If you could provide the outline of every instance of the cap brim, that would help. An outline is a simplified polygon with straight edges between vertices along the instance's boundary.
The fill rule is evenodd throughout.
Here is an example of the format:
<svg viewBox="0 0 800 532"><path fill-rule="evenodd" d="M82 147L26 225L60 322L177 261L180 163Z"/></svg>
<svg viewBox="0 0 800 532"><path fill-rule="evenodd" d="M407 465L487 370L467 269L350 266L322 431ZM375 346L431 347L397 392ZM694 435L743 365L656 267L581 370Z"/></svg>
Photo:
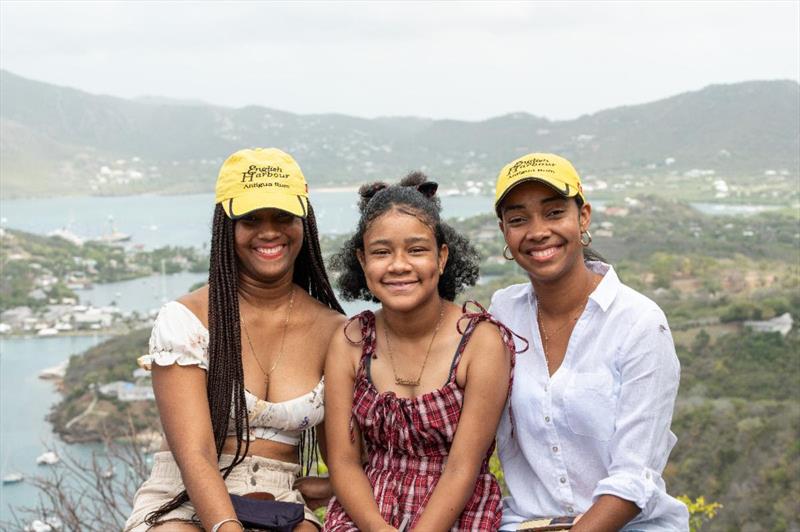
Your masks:
<svg viewBox="0 0 800 532"><path fill-rule="evenodd" d="M268 208L273 208L282 210L302 218L307 217L308 207L308 201L306 197L298 195L277 193L278 194L246 195L236 198L229 199L221 202L226 213L231 219L235 220L245 216L257 210Z"/></svg>
<svg viewBox="0 0 800 532"><path fill-rule="evenodd" d="M580 192L577 188L571 187L566 183L548 178L537 176L530 176L514 180L516 181L513 184L509 186L495 202L495 210L499 212L499 207L502 202L509 193L520 184L528 182L539 182L548 186L561 196L569 198L570 197L580 196Z"/></svg>

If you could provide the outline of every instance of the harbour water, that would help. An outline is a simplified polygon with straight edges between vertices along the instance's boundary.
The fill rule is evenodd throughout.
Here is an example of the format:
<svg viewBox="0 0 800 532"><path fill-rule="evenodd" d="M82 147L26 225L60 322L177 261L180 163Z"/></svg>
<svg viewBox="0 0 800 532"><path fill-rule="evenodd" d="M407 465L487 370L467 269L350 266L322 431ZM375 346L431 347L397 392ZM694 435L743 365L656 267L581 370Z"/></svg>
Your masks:
<svg viewBox="0 0 800 532"><path fill-rule="evenodd" d="M213 197L210 193L178 196L146 195L115 197L65 197L7 200L0 201L0 226L44 234L63 227L83 238L95 238L109 233L112 219L116 230L131 235L131 244L138 244L150 249L166 245L203 247L209 244ZM312 193L311 199L315 209L320 232L326 234L343 234L352 231L357 220L357 194L349 190L335 190ZM444 218L465 217L491 213L492 196L445 196L441 197ZM711 203L694 203L694 207L705 214L718 215L748 215L779 207L762 205L734 205ZM603 209L604 201L593 201L595 209Z"/></svg>
<svg viewBox="0 0 800 532"><path fill-rule="evenodd" d="M57 365L70 357L100 343L105 338L101 336L65 336L41 338L0 338L0 462L3 476L12 472L20 472L28 479L33 475L47 475L47 466L36 466L36 456L60 444L45 418L51 406L58 398L58 394L52 382L38 379L40 370ZM0 523L11 518L9 507L34 506L38 499L36 489L26 481L0 486ZM69 453L87 459L91 451L85 446L69 446Z"/></svg>
<svg viewBox="0 0 800 532"><path fill-rule="evenodd" d="M213 209L213 194L197 194L177 196L144 195L120 197L63 197L36 199L3 200L0 204L3 222L1 226L41 234L64 228L83 238L96 238L110 232L110 216L117 231L131 235L133 244L140 244L147 248L154 248L168 245L204 247L210 242L210 227ZM357 195L354 191L338 190L313 193L311 198L320 232L327 234L343 234L353 230L357 220ZM442 198L444 217L469 216L491 212L491 198L484 196L451 196Z"/></svg>

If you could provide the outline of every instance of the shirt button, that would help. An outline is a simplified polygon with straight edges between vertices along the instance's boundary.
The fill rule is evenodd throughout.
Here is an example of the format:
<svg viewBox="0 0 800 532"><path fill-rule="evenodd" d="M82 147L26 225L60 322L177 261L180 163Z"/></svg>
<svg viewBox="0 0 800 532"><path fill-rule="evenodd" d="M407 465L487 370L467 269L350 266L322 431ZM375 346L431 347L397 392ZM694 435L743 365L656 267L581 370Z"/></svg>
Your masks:
<svg viewBox="0 0 800 532"><path fill-rule="evenodd" d="M253 472L257 472L259 469L259 464L257 463L255 463L252 467Z"/></svg>
<svg viewBox="0 0 800 532"><path fill-rule="evenodd" d="M566 483L566 478L562 476L563 477L559 477L561 478L559 479L562 484Z"/></svg>
<svg viewBox="0 0 800 532"><path fill-rule="evenodd" d="M544 385L544 390L547 391L548 391L549 385L547 384Z"/></svg>
<svg viewBox="0 0 800 532"><path fill-rule="evenodd" d="M545 418L544 419L546 423L549 423L550 421L550 416L545 416Z"/></svg>
<svg viewBox="0 0 800 532"><path fill-rule="evenodd" d="M568 507L567 508L567 512L571 514L574 513L574 508L570 506Z"/></svg>
<svg viewBox="0 0 800 532"><path fill-rule="evenodd" d="M553 445L552 450L554 453L558 452L558 446L554 446Z"/></svg>

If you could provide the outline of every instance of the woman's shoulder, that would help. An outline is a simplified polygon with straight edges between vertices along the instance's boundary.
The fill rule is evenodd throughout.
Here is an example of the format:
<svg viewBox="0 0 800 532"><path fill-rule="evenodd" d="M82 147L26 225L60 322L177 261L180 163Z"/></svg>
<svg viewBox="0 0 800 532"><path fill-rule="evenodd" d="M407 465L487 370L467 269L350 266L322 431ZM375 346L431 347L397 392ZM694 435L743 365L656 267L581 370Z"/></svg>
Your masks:
<svg viewBox="0 0 800 532"><path fill-rule="evenodd" d="M198 315L198 295L194 292L177 300L166 303L159 312L154 323L149 342L149 350L147 355L138 358L138 362L141 367L150 370L153 365L164 366L176 364L182 366L195 365L207 370L208 364L208 336L207 324L202 321ZM202 315L207 316L207 302L205 306L206 312Z"/></svg>
<svg viewBox="0 0 800 532"><path fill-rule="evenodd" d="M494 313L502 310L519 302L523 302L527 301L527 297L531 292L531 282L524 282L526 283L513 284L495 291L491 299L490 308L490 312Z"/></svg>
<svg viewBox="0 0 800 532"><path fill-rule="evenodd" d="M611 305L611 309L618 319L623 320L631 325L645 326L654 324L667 326L667 322L666 315L658 304L646 295L623 283L620 283L617 295Z"/></svg>
<svg viewBox="0 0 800 532"><path fill-rule="evenodd" d="M304 313L307 321L306 326L313 326L315 331L322 333L326 331L330 334L339 327L343 325L346 319L345 315L327 306L306 292L302 290L298 292L302 297L306 310Z"/></svg>
<svg viewBox="0 0 800 532"><path fill-rule="evenodd" d="M190 311L205 328L208 329L209 288L207 284L191 292L175 300L186 309Z"/></svg>

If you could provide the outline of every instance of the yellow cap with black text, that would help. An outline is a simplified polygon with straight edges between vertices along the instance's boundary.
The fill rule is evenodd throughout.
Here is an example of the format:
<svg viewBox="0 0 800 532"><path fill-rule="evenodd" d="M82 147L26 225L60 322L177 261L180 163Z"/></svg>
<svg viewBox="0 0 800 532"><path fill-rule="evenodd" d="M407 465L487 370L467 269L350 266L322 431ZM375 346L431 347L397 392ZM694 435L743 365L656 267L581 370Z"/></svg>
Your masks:
<svg viewBox="0 0 800 532"><path fill-rule="evenodd" d="M306 217L308 210L308 189L306 181L298 164L290 155L276 148L257 148L239 150L227 158L220 169L216 185L216 203L221 203L227 215L232 219L240 218L256 210L266 208L276 208L301 217Z"/></svg>
<svg viewBox="0 0 800 532"><path fill-rule="evenodd" d="M519 158L504 166L497 178L494 207L499 216L499 207L504 198L514 187L523 182L536 181L546 184L565 197L579 197L585 203L580 177L571 163L558 155L546 153L532 153Z"/></svg>

